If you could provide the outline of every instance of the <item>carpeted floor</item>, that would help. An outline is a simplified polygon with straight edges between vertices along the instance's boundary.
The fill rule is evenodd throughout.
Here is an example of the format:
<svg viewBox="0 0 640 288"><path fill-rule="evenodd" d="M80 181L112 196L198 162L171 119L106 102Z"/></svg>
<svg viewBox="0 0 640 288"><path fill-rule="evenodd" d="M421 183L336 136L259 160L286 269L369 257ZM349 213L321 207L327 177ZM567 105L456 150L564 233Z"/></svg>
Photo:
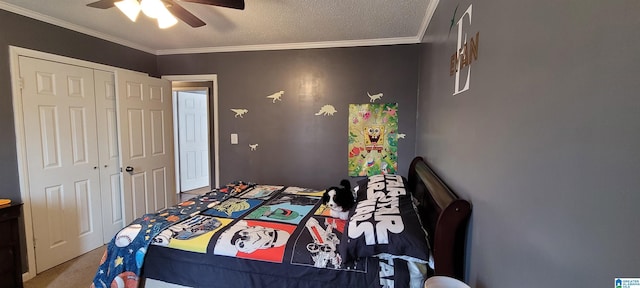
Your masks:
<svg viewBox="0 0 640 288"><path fill-rule="evenodd" d="M39 274L35 277L24 283L24 288L40 288L44 287L51 288L72 288L70 287L87 288L90 286L102 256L107 246L103 246L71 260L60 265L54 267Z"/></svg>

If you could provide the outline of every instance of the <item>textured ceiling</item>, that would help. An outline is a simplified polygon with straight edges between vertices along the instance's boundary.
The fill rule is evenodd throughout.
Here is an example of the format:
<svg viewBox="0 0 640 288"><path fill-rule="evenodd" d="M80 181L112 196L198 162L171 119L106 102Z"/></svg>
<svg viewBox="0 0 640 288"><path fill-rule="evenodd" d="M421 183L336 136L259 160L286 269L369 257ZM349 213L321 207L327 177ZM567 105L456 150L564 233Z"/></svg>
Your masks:
<svg viewBox="0 0 640 288"><path fill-rule="evenodd" d="M307 48L359 46L416 43L420 41L439 0L245 0L246 6L245 11L178 1L183 7L206 22L207 26L192 28L182 22L166 30L158 29L155 22L141 14L136 23L132 22L116 8L104 10L86 7L92 0L0 0L0 9L6 10L158 55L167 54Z"/></svg>

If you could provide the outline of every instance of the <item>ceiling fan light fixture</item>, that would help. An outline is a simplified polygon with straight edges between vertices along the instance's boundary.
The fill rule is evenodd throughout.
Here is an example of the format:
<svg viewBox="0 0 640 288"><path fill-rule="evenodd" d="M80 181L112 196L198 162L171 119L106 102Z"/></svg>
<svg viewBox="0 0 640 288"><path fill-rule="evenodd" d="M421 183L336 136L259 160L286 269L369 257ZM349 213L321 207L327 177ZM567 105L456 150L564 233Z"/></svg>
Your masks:
<svg viewBox="0 0 640 288"><path fill-rule="evenodd" d="M164 4L161 0L141 0L140 5L142 12L147 16L154 19L157 19L166 13L169 13Z"/></svg>
<svg viewBox="0 0 640 288"><path fill-rule="evenodd" d="M124 0L113 3L115 6L132 21L136 22L138 16L141 10L140 3L136 0Z"/></svg>
<svg viewBox="0 0 640 288"><path fill-rule="evenodd" d="M159 15L157 19L159 28L164 29L174 26L178 21L168 10L164 10L167 12L160 15Z"/></svg>

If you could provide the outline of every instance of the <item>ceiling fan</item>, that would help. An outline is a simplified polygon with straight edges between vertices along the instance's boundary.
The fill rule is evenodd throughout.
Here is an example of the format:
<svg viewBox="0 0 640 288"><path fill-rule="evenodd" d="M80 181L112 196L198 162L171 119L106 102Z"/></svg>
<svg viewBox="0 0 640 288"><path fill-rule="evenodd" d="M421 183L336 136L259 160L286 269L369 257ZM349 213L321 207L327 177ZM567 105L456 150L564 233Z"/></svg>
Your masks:
<svg viewBox="0 0 640 288"><path fill-rule="evenodd" d="M167 28L177 23L176 17L192 27L200 27L207 24L177 3L181 1L217 6L235 9L244 10L245 6L244 0L139 0L100 0L86 5L89 7L103 9L108 9L116 6L128 17L135 22L140 10L149 17L158 19L159 28Z"/></svg>

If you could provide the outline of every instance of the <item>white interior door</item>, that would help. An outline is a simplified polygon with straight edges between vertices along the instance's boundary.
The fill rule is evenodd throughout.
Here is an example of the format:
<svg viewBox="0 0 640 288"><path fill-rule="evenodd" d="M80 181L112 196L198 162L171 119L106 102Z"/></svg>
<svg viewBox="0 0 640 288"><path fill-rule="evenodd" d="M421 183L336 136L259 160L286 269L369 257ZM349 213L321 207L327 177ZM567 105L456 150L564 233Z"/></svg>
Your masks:
<svg viewBox="0 0 640 288"><path fill-rule="evenodd" d="M209 187L210 183L209 170L208 111L208 101L207 89L200 91L175 91L177 99L179 157L180 191L183 192L204 187Z"/></svg>
<svg viewBox="0 0 640 288"><path fill-rule="evenodd" d="M23 80L22 98L24 131L27 160L28 179L36 257L36 271L40 272L103 245L103 234L102 230L96 125L93 69L19 56L20 76Z"/></svg>
<svg viewBox="0 0 640 288"><path fill-rule="evenodd" d="M170 81L149 77L143 74L119 69L117 73L118 105L118 124L120 133L121 153L121 166L124 172L122 178L123 185L124 211L125 224L146 213L154 212L175 204L177 198L175 182L175 173L173 145L173 135L171 85Z"/></svg>
<svg viewBox="0 0 640 288"><path fill-rule="evenodd" d="M124 225L122 212L121 181L119 165L118 136L117 123L115 81L114 73L104 71L94 70L97 126L99 156L100 186L102 211L103 243L108 243L111 239Z"/></svg>

